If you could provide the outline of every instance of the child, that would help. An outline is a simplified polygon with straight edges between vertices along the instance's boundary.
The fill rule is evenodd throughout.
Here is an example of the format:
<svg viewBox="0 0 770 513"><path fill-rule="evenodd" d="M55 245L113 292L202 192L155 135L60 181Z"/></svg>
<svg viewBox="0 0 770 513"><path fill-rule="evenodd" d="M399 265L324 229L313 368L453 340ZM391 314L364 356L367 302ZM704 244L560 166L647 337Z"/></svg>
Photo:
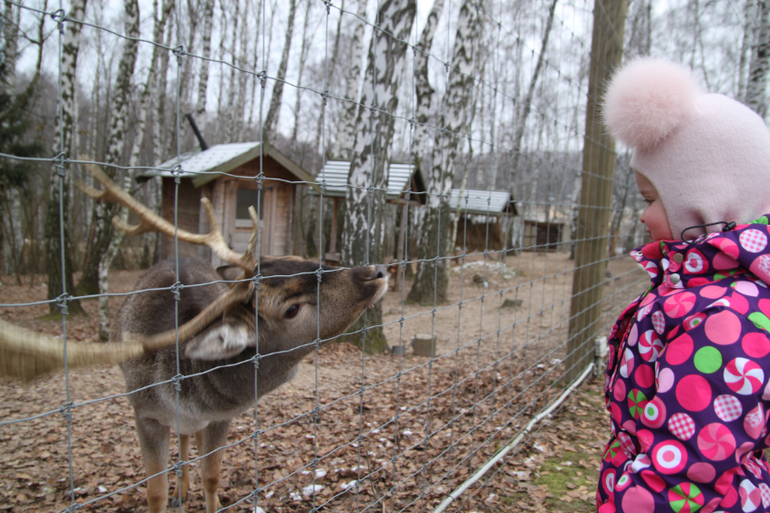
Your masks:
<svg viewBox="0 0 770 513"><path fill-rule="evenodd" d="M763 453L770 443L766 425L770 411L770 229L770 133L761 118L745 106L722 95L701 93L686 67L646 57L632 62L616 73L606 94L605 120L613 136L634 149L631 166L647 206L640 217L653 241L630 253L650 273L652 285L622 313L610 333L610 351L605 386L607 407L611 415L612 435L603 456L597 499L598 512L770 512L770 469Z"/></svg>

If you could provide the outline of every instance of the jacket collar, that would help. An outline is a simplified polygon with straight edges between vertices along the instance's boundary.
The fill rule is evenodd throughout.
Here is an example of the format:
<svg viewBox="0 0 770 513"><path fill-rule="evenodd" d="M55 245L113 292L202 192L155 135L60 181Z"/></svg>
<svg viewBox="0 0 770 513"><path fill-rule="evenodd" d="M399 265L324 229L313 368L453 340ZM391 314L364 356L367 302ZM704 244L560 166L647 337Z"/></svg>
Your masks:
<svg viewBox="0 0 770 513"><path fill-rule="evenodd" d="M750 223L738 225L728 232L718 232L705 234L692 241L653 241L630 252L631 256L636 259L649 274L654 287L662 286L672 289L681 289L703 285L740 274L752 273L749 279L762 281L762 285L770 285L770 231L768 225L770 213Z"/></svg>

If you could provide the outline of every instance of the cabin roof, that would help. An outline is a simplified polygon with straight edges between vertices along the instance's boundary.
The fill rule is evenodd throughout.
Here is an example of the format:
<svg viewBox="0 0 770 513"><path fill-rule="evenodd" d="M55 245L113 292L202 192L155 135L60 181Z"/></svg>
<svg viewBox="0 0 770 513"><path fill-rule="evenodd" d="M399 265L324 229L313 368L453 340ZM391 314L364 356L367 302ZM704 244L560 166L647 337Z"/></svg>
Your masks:
<svg viewBox="0 0 770 513"><path fill-rule="evenodd" d="M179 166L178 176L191 179L195 187L199 187L220 177L251 161L259 158L261 154L272 158L302 182L306 182L317 189L312 176L291 160L268 143L252 142L219 144L202 151L195 151L187 152L168 160L160 165L141 174L137 179L142 181L159 176L168 178L176 176L174 170Z"/></svg>
<svg viewBox="0 0 770 513"><path fill-rule="evenodd" d="M319 187L323 181L323 195L330 197L345 197L347 188L350 165L350 161L328 160L315 179ZM424 188L422 179L414 165L401 163L391 163L389 167L387 186L387 199L392 200L399 199L409 187L410 180L414 174L418 185ZM414 194L424 193L424 189L417 191L410 191Z"/></svg>
<svg viewBox="0 0 770 513"><path fill-rule="evenodd" d="M452 189L450 199L450 204L453 210L458 207L458 200L462 214L482 215L495 215L506 214L519 215L513 197L509 192L488 190L484 190L466 189L462 190L462 195L460 189Z"/></svg>

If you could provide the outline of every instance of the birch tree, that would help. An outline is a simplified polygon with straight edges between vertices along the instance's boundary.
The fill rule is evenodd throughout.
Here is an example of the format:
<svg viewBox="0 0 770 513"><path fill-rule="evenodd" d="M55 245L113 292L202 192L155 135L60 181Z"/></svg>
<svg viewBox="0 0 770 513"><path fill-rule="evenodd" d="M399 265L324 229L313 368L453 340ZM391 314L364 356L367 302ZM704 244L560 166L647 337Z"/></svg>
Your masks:
<svg viewBox="0 0 770 513"><path fill-rule="evenodd" d="M214 4L214 0L206 0L203 9L203 23L204 25L202 37L202 56L200 66L197 95L196 116L202 133L205 133L206 121L204 114L206 110L207 96L209 73L209 61L211 54L211 42L213 22Z"/></svg>
<svg viewBox="0 0 770 513"><path fill-rule="evenodd" d="M269 108L264 124L264 129L268 139L272 138L276 131L277 127L282 100L283 88L286 75L291 44L293 33L297 0L290 0L288 23L282 56L275 80Z"/></svg>
<svg viewBox="0 0 770 513"><path fill-rule="evenodd" d="M339 129L331 152L333 158L349 159L354 146L357 124L359 81L363 51L363 43L364 29L366 18L367 0L359 0L354 24L349 65L345 80L346 87L344 104L338 125Z"/></svg>
<svg viewBox="0 0 770 513"><path fill-rule="evenodd" d="M305 0L305 12L302 36L302 43L300 52L299 67L299 72L297 82L297 89L294 108L294 124L290 140L290 154L294 155L297 149L298 127L300 123L300 115L302 94L303 76L305 67L303 63L307 62L309 50L312 44L312 40L308 33L310 18L311 1Z"/></svg>
<svg viewBox="0 0 770 513"><path fill-rule="evenodd" d="M758 20L757 39L753 48L748 81L746 89L746 99L745 104L764 118L767 110L767 103L766 92L768 77L768 71L770 71L770 0L758 0Z"/></svg>
<svg viewBox="0 0 770 513"><path fill-rule="evenodd" d="M443 10L445 0L435 0L424 27L415 52L415 92L416 98L414 135L412 145L412 162L417 169L421 169L426 150L426 144L431 134L428 125L432 111L432 99L435 92L429 81L429 58L438 22Z"/></svg>
<svg viewBox="0 0 770 513"><path fill-rule="evenodd" d="M460 8L451 65L440 118L441 130L436 130L431 168L426 178L427 198L426 210L418 252L419 260L415 279L407 300L422 303L446 303L449 265L448 256L450 236L450 206L449 201L455 170L461 167L461 138L467 137L472 106L471 101L473 89L474 47L480 32L479 8L474 0L464 0Z"/></svg>
<svg viewBox="0 0 770 513"><path fill-rule="evenodd" d="M384 210L389 153L394 130L394 118L399 102L398 93L402 68L416 10L415 0L386 0L381 4L378 14L378 28L373 35L369 48L367 69L360 103L366 107L359 110L356 121L355 139L346 197L347 214L344 218L341 251L341 260L345 266L355 266L381 261L381 247L383 239L382 219ZM381 327L368 329L363 340L353 340L367 350L382 351L388 347ZM363 321L372 326L382 325L382 307L378 305L366 314L365 320L360 320L351 328L356 331Z"/></svg>
<svg viewBox="0 0 770 513"><path fill-rule="evenodd" d="M69 223L69 187L67 170L63 167L58 170L63 173L60 178L56 168L51 176L50 189L50 198L46 212L45 228L44 232L46 251L46 269L48 278L47 297L50 301L65 292L72 294L75 290L72 274L72 249L68 231ZM53 153L72 158L72 141L74 132L77 59L80 45L82 24L77 22L60 22L61 53L61 71L60 94L58 100L59 114L55 133ZM86 9L87 0L74 0L67 17L74 20L82 20ZM67 305L70 313L82 313L82 309L78 301L71 301ZM59 306L51 301L48 308L52 315L59 313ZM62 235L64 244L62 248Z"/></svg>

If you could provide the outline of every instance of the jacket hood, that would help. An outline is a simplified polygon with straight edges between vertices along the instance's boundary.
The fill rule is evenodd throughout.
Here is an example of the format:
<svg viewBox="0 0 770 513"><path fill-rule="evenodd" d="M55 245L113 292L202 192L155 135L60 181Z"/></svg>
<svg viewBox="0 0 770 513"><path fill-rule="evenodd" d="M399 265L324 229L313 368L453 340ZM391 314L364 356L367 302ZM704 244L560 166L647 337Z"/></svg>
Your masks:
<svg viewBox="0 0 770 513"><path fill-rule="evenodd" d="M631 256L637 260L648 273L654 286L662 286L674 289L681 289L702 285L740 274L750 273L760 286L767 287L770 283L770 213L750 223L738 225L730 231L705 234L692 241L653 241L630 252Z"/></svg>

